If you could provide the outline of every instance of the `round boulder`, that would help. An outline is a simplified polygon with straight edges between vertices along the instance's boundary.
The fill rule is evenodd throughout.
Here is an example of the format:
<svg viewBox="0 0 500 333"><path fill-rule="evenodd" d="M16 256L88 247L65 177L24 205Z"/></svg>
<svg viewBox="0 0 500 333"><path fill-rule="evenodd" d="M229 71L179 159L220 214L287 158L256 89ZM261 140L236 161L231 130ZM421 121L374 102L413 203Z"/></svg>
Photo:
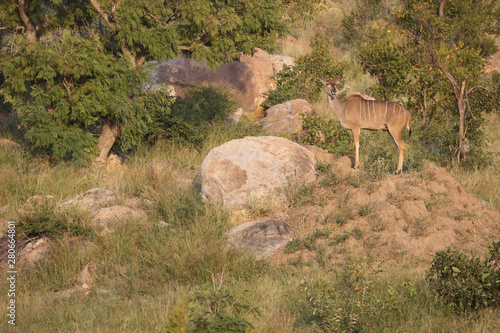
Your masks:
<svg viewBox="0 0 500 333"><path fill-rule="evenodd" d="M209 151L201 166L202 188L202 196L207 200L221 204L225 209L241 208L253 202L274 200L282 202L284 198L284 191L288 186L310 182L316 180L315 159L313 153L298 144L283 138L268 136L262 137L247 137L230 141Z"/></svg>

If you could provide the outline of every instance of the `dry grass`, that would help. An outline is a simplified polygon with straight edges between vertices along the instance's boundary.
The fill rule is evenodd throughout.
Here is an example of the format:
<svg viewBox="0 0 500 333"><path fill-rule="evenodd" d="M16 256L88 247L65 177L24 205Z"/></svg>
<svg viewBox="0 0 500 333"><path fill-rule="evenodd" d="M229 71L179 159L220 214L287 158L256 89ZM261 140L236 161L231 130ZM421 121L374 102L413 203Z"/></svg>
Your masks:
<svg viewBox="0 0 500 333"><path fill-rule="evenodd" d="M486 148L489 155L490 165L486 168L472 170L464 170L456 166L452 171L453 176L457 179L467 192L472 194L485 203L489 209L500 211L500 132L498 129L500 126L500 115L496 114L490 114L485 116L486 120L484 130L486 137L486 141L488 145Z"/></svg>

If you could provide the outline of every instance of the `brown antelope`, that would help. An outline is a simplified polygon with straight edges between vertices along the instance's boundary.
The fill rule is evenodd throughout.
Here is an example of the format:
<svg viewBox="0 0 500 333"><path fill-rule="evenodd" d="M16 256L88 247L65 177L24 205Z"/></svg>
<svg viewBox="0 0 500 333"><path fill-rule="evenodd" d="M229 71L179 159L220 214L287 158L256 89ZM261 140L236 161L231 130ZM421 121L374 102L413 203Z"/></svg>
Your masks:
<svg viewBox="0 0 500 333"><path fill-rule="evenodd" d="M352 95L343 100L336 97L337 91L337 85L343 77L341 75L335 79L327 80L322 77L319 78L325 86L329 101L329 108L339 121L343 128L352 132L354 142L355 156L354 169L359 168L359 147L360 129L377 130L383 130L388 131L399 152L399 159L396 174L402 173L404 154L406 147L402 137L402 132L407 128L411 136L411 115L403 106L397 103L386 101L368 100L358 94Z"/></svg>

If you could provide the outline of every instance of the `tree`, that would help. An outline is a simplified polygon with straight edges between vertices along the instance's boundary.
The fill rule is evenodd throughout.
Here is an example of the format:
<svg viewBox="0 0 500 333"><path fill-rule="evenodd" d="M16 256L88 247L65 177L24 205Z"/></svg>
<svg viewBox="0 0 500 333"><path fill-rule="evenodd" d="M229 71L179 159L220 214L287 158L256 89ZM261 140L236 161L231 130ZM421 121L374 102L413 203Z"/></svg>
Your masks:
<svg viewBox="0 0 500 333"><path fill-rule="evenodd" d="M401 0L399 10L394 10L386 18L378 0L374 0L374 10L356 10L344 18L345 30L344 37L355 47L365 70L378 78L379 84L372 91L379 98L404 100L411 110L419 111L418 117L424 127L428 127L445 132L456 126L456 151L459 161L465 159L473 145L470 140L479 129L480 110L474 110L469 106L486 103L476 103L475 100L485 98L484 94L476 93L481 89L490 93L489 99L495 99L497 87L492 84L492 79L483 73L484 57L495 50L491 35L499 35L498 27L500 7L496 0L459 0L455 1L439 0L420 1L412 0ZM369 19L377 20L377 24L370 23ZM489 109L493 108L495 103L490 103Z"/></svg>
<svg viewBox="0 0 500 333"><path fill-rule="evenodd" d="M47 150L55 159L89 157L96 154L95 136L99 136L100 157L104 160L123 127L136 129L129 132L128 144L141 135L151 118L141 110L141 98L145 93L140 91L147 78L144 64L151 59L162 60L175 58L182 52L213 67L222 62L238 60L241 54L252 54L256 47L269 47L287 27L281 20L283 9L279 1L209 0L181 0L177 1L155 0L32 0L7 0L0 3L0 20L2 27L0 65L2 76L0 92L18 111L26 130L26 137L38 148Z"/></svg>
<svg viewBox="0 0 500 333"><path fill-rule="evenodd" d="M468 97L474 89L483 88L480 84L480 75L484 65L484 55L494 50L488 33L499 34L498 25L498 16L500 9L497 0L471 0L451 1L445 0L424 1L402 0L403 9L398 13L396 23L404 32L410 43L414 45L413 49L418 51L420 56L426 56L429 64L441 72L448 81L456 100L456 105L459 117L458 122L458 160L464 160L470 148L470 143L466 136L466 109ZM474 118L473 112L469 114Z"/></svg>

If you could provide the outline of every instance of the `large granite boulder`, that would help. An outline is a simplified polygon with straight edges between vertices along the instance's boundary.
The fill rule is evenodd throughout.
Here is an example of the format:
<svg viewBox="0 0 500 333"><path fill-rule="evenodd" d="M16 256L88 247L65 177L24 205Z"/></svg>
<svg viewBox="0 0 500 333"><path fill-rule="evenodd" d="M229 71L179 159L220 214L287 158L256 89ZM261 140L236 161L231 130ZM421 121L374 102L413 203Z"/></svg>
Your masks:
<svg viewBox="0 0 500 333"><path fill-rule="evenodd" d="M241 208L254 202L275 200L280 203L285 199L284 191L289 186L312 181L316 179L315 160L313 153L298 144L283 138L268 136L266 137L246 137L242 139L233 140L211 150L206 157L201 166L202 188L202 196L206 199L220 204L226 209Z"/></svg>
<svg viewBox="0 0 500 333"><path fill-rule="evenodd" d="M239 62L230 62L221 64L217 70L211 70L203 63L197 62L182 55L176 59L160 63L156 62L151 62L158 67L153 73L149 85L151 90L162 85L169 86L174 89L177 96L183 97L183 91L196 85L201 82L211 84L232 92L233 96L238 100L245 113L253 113L266 98L265 94L272 88L273 66L269 54L258 48L254 56L242 55Z"/></svg>

